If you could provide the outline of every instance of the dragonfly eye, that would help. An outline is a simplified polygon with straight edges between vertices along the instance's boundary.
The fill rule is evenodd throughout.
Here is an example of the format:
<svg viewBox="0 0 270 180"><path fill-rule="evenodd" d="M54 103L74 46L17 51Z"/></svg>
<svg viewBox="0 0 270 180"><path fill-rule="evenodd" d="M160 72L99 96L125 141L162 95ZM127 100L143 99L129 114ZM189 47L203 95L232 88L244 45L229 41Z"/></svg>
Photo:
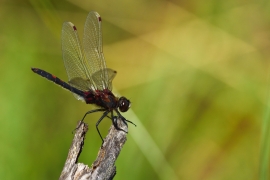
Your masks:
<svg viewBox="0 0 270 180"><path fill-rule="evenodd" d="M118 103L119 110L122 112L125 112L130 108L131 104L129 100L124 97L120 97Z"/></svg>

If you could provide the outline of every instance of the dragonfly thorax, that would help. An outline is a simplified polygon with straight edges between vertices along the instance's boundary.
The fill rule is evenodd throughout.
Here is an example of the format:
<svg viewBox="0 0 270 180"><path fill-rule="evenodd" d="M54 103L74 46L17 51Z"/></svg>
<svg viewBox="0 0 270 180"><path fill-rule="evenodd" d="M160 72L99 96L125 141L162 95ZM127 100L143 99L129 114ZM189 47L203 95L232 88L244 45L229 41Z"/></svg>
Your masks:
<svg viewBox="0 0 270 180"><path fill-rule="evenodd" d="M98 90L85 92L84 97L86 103L89 104L94 104L96 105L104 108L110 110L114 109L118 107L118 98L116 98L110 90L106 89L102 90Z"/></svg>

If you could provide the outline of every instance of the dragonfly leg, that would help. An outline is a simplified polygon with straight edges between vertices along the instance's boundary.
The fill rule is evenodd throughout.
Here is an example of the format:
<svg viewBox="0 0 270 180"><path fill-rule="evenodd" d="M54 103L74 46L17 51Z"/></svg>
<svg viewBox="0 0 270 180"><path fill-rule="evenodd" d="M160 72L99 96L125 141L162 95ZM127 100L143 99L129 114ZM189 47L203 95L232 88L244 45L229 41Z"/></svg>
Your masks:
<svg viewBox="0 0 270 180"><path fill-rule="evenodd" d="M130 121L124 118L124 121L129 122L129 123L134 125L136 128L136 124L135 124L131 121Z"/></svg>
<svg viewBox="0 0 270 180"><path fill-rule="evenodd" d="M117 120L118 117L113 115L113 111L111 111L111 118L109 119L111 119L114 126L117 130L120 130L126 132L124 133L128 133L122 129L118 127Z"/></svg>
<svg viewBox="0 0 270 180"><path fill-rule="evenodd" d="M92 110L87 112L86 113L82 119L81 121L83 122L84 119L88 114L101 111L107 111L104 109L94 109L96 110Z"/></svg>
<svg viewBox="0 0 270 180"><path fill-rule="evenodd" d="M117 115L122 118L120 119L128 126L126 122L127 122L134 125L136 128L136 124L133 123L133 122L126 119L121 115L119 111L116 110Z"/></svg>
<svg viewBox="0 0 270 180"><path fill-rule="evenodd" d="M122 121L122 123L123 121L126 126L127 126L129 125L125 122L128 122L136 126L133 122L130 121L125 119L119 112L119 111L116 110L118 116L112 116L112 120L114 127L118 130L120 130L126 133L128 133L128 132L118 127L117 120L118 117L120 117Z"/></svg>
<svg viewBox="0 0 270 180"><path fill-rule="evenodd" d="M118 117L113 115L113 111L111 111L111 118L109 119L111 119L114 126L117 130L121 130L127 133L127 132L122 129L118 127L117 120Z"/></svg>
<svg viewBox="0 0 270 180"><path fill-rule="evenodd" d="M111 116L109 116L107 115L108 118L112 120L113 120L114 117L113 112L112 110L111 112Z"/></svg>
<svg viewBox="0 0 270 180"><path fill-rule="evenodd" d="M116 129L120 131L122 131L126 133L128 133L128 132L118 127L117 121L118 117L119 116L114 116L112 119L113 124L115 128ZM121 118L121 117L120 116L120 118ZM125 122L125 124L126 124L126 123Z"/></svg>
<svg viewBox="0 0 270 180"><path fill-rule="evenodd" d="M104 141L98 128L98 126L100 123L104 118L105 117L106 117L109 112L110 111L105 111L101 117L97 122L96 124L96 128L98 132L100 137L101 137L102 141L102 145L104 142Z"/></svg>
<svg viewBox="0 0 270 180"><path fill-rule="evenodd" d="M72 135L74 132L75 131L81 126L81 125L84 119L88 114L101 111L105 111L105 109L97 109L89 111L84 115L84 116L81 121L79 125L72 131Z"/></svg>

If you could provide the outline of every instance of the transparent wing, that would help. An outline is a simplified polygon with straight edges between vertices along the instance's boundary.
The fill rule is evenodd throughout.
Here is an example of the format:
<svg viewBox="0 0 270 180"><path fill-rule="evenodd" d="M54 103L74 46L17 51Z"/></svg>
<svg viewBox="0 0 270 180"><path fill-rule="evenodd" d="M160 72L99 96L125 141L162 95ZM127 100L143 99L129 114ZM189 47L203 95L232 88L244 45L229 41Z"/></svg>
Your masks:
<svg viewBox="0 0 270 180"><path fill-rule="evenodd" d="M107 84L107 88L110 90L112 90L112 81L116 75L117 72L114 70L107 68L106 69L95 72L92 76L93 81L96 82L102 82L102 72L105 71L106 71L106 73L108 76ZM100 89L102 89L102 87L103 89L102 84L98 84L97 88Z"/></svg>
<svg viewBox="0 0 270 180"><path fill-rule="evenodd" d="M68 75L69 81L70 84L75 87L81 90L85 91L89 90L90 87L91 89L92 83L91 76L84 65L84 54L82 50L77 31L76 27L70 22L66 22L63 24L62 31L62 51L64 64ZM82 98L75 94L74 95L77 99L81 99Z"/></svg>
<svg viewBox="0 0 270 180"><path fill-rule="evenodd" d="M103 55L102 44L102 32L101 19L100 15L96 12L93 11L88 14L85 24L84 31L83 44L85 55L85 63L84 63L89 71L89 74L93 74L98 72L98 78L93 78L93 83L96 89L102 89L100 90L107 88L111 85L109 81L109 76L110 70L106 69L106 63Z"/></svg>
<svg viewBox="0 0 270 180"><path fill-rule="evenodd" d="M71 79L69 82L69 84L78 89L87 90L89 90L88 85L90 84L89 80L86 80L79 77L78 77Z"/></svg>

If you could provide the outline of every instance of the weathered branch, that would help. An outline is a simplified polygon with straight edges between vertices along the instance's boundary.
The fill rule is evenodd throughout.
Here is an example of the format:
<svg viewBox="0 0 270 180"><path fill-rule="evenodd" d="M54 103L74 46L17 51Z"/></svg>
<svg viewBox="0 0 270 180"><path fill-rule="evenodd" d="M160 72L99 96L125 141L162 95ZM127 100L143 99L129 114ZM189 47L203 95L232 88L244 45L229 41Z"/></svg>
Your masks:
<svg viewBox="0 0 270 180"><path fill-rule="evenodd" d="M79 123L71 146L63 169L61 175L59 179L62 180L87 180L106 179L111 179L115 176L116 172L115 162L126 140L126 133L122 131L116 130L114 126L112 125L109 130L109 134L107 136L104 140L104 142L99 151L96 159L90 168L86 165L77 162L79 156L82 151L85 136L88 129L88 125L80 121ZM119 127L127 132L128 130L127 126L123 122L122 120L118 118L117 121Z"/></svg>

